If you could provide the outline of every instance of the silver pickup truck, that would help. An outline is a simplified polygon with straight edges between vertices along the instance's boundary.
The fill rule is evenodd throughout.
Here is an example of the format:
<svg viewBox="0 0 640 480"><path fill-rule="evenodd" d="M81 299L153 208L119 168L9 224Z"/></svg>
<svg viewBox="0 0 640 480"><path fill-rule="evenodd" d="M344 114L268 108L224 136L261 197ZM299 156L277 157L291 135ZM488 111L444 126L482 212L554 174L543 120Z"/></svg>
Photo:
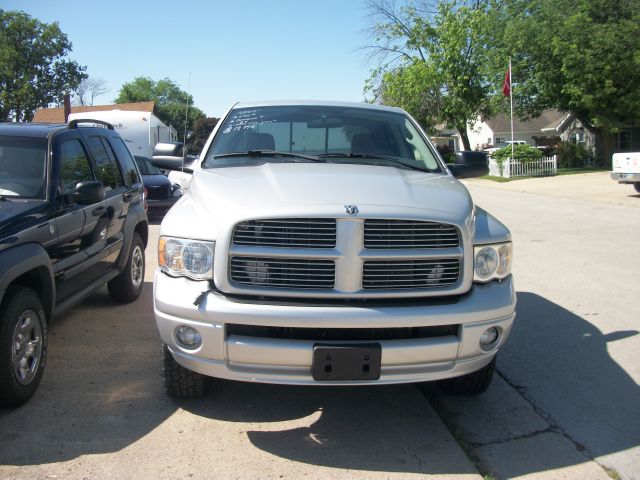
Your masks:
<svg viewBox="0 0 640 480"><path fill-rule="evenodd" d="M516 297L511 273L512 247L509 229L473 202L466 188L455 178L485 175L488 170L485 153L459 152L454 165L445 165L421 127L402 109L363 104L318 102L240 103L229 110L212 133L195 168L190 189L167 214L160 227L159 263L154 282L154 313L163 342L164 384L168 395L180 397L201 396L211 384L211 377L243 381L303 385L364 385L438 381L448 393L479 394L490 385L498 349L505 343L514 320ZM153 162L162 169L182 169L180 144L159 144Z"/></svg>

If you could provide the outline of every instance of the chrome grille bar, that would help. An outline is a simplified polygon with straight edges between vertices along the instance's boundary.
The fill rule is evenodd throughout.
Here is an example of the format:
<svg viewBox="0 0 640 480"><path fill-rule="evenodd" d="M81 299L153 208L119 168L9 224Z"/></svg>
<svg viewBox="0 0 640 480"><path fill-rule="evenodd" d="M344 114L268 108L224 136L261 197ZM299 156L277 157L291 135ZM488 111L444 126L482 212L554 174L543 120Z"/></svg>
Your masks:
<svg viewBox="0 0 640 480"><path fill-rule="evenodd" d="M336 244L336 219L293 218L291 219L275 219L251 220L239 223L234 229L233 238L233 244L238 245L272 247L319 248L334 248Z"/></svg>
<svg viewBox="0 0 640 480"><path fill-rule="evenodd" d="M334 288L335 270L335 263L331 260L325 260L261 257L231 257L231 267L230 274L232 281L244 285L255 287L296 288L303 289L330 289Z"/></svg>
<svg viewBox="0 0 640 480"><path fill-rule="evenodd" d="M364 247L370 249L414 249L447 248L458 247L460 243L460 236L457 228L451 225L433 222L402 220L388 220L366 219L364 229Z"/></svg>
<svg viewBox="0 0 640 480"><path fill-rule="evenodd" d="M415 260L399 261L395 260L385 261L365 261L363 265L363 279L362 284L364 289L388 289L429 288L447 287L457 283L460 273L460 259L431 259L429 260Z"/></svg>

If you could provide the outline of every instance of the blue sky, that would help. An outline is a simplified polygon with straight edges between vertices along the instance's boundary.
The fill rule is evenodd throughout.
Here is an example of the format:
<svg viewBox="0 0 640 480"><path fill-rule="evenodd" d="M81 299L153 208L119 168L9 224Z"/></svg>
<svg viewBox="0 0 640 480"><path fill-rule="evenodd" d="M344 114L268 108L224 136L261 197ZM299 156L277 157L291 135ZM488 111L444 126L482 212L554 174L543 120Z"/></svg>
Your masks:
<svg viewBox="0 0 640 480"><path fill-rule="evenodd" d="M364 83L374 65L367 63L366 53L359 49L368 42L365 30L369 25L364 0L247 0L243 1L195 0L170 1L158 0L152 2L112 0L105 2L83 2L72 0L3 0L1 9L20 10L47 23L57 21L73 44L72 58L87 67L89 76L104 79L110 91L96 99L95 104L108 104L115 98L121 85L143 74L156 80L168 77L187 90L191 71L190 89L195 104L209 116L221 116L235 101L295 99L362 101Z"/></svg>

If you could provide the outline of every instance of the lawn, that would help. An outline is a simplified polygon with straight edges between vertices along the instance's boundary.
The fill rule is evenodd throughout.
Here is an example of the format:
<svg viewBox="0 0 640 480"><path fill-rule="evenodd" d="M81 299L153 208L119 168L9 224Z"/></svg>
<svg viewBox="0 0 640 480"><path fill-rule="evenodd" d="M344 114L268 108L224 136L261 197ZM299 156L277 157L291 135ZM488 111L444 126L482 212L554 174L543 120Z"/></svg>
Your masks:
<svg viewBox="0 0 640 480"><path fill-rule="evenodd" d="M610 171L610 169L604 168L591 168L583 167L581 168L559 168L557 171L557 175L567 175L589 173L605 172ZM479 178L495 181L501 183L514 181L531 178L542 178L540 177L528 177L506 178L486 175Z"/></svg>

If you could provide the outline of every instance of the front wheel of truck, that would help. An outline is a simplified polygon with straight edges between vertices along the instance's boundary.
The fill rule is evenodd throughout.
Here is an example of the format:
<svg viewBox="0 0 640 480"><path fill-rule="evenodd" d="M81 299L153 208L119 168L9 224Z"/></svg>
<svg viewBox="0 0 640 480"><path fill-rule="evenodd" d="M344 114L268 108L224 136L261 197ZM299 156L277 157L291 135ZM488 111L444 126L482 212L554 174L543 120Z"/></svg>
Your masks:
<svg viewBox="0 0 640 480"><path fill-rule="evenodd" d="M458 377L438 381L437 383L441 390L445 393L453 395L475 395L483 393L490 385L494 374L497 355L493 357L490 363L478 371Z"/></svg>
<svg viewBox="0 0 640 480"><path fill-rule="evenodd" d="M207 391L211 381L209 377L187 369L176 362L164 341L162 344L162 370L164 387L167 395L174 398L195 398L202 397Z"/></svg>
<svg viewBox="0 0 640 480"><path fill-rule="evenodd" d="M634 187L636 191L636 192L640 193L640 182L636 182L635 184L634 182Z"/></svg>

